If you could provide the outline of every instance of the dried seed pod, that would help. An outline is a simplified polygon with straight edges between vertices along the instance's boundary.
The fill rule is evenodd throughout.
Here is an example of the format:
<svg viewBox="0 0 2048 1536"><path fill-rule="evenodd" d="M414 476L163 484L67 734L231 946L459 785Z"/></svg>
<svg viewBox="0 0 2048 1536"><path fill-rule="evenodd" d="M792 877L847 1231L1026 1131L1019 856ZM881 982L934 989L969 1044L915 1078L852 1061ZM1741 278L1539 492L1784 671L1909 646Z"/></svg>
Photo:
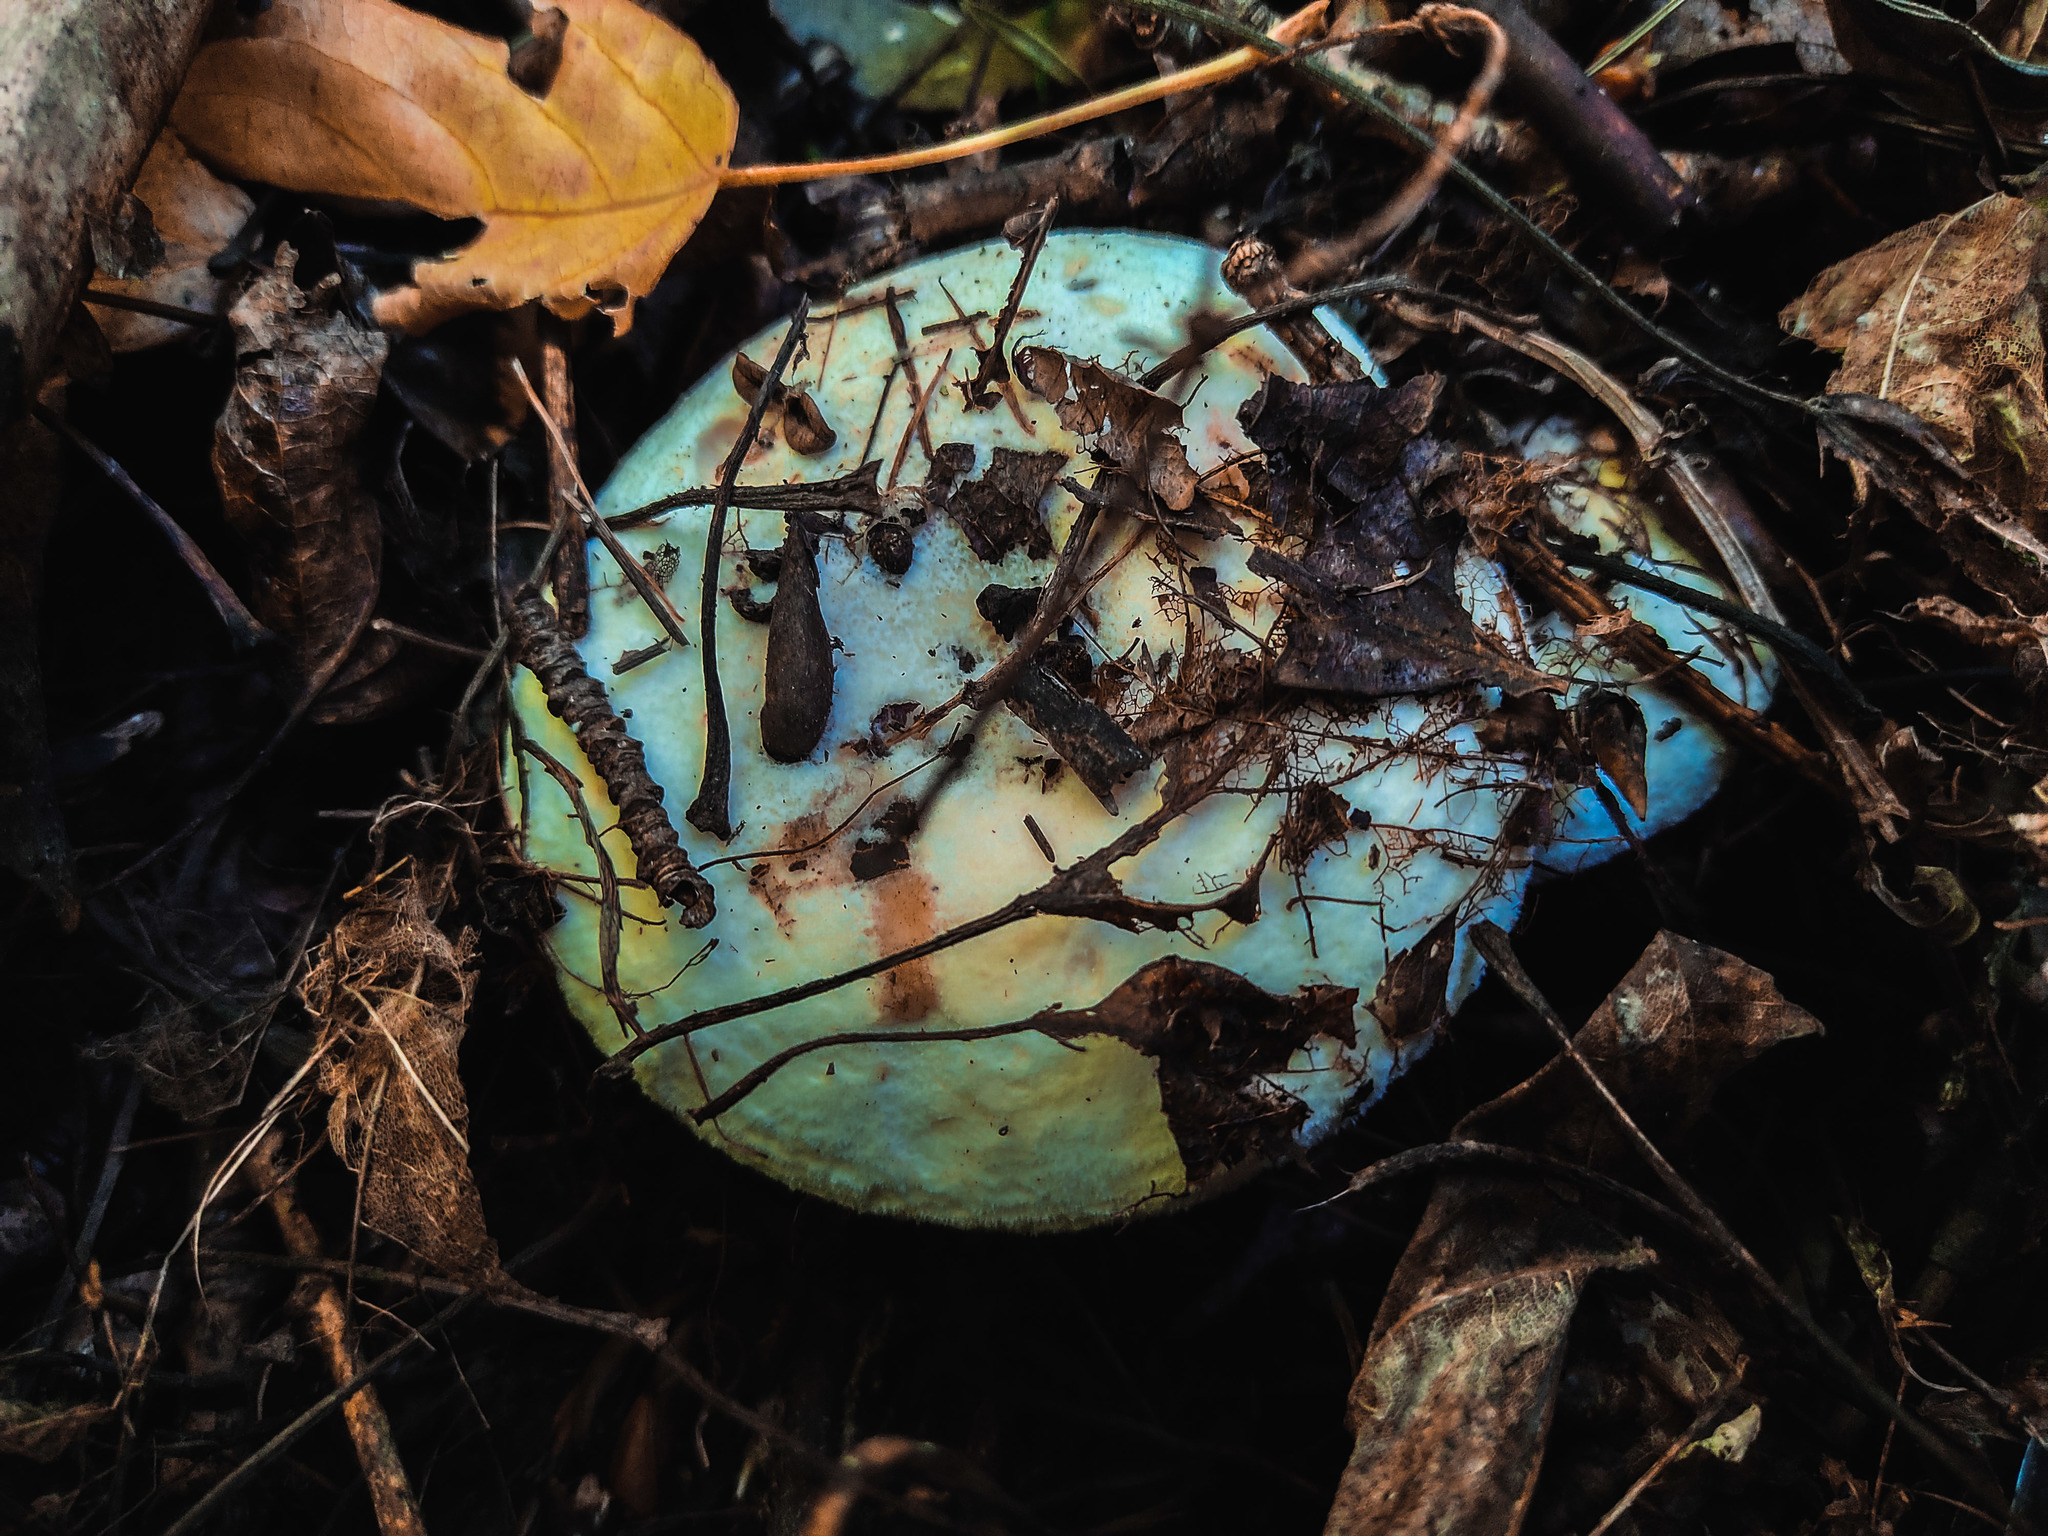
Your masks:
<svg viewBox="0 0 2048 1536"><path fill-rule="evenodd" d="M893 518L881 518L870 523L865 534L866 549L879 568L890 575L901 576L909 570L914 556L914 533L905 523Z"/></svg>
<svg viewBox="0 0 2048 1536"><path fill-rule="evenodd" d="M833 686L832 642L818 600L817 532L809 514L789 514L779 570L780 578L769 621L759 725L764 751L777 762L793 763L809 758L821 739L831 710Z"/></svg>

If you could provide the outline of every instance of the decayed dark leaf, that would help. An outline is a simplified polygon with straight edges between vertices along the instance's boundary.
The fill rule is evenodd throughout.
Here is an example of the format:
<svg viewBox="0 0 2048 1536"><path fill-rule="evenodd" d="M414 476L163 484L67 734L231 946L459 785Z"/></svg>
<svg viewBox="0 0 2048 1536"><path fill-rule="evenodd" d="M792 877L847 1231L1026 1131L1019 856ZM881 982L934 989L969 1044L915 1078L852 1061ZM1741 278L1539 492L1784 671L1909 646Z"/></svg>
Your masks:
<svg viewBox="0 0 2048 1536"><path fill-rule="evenodd" d="M310 716L325 723L366 719L393 702L394 694L372 678L399 656L401 641L367 627L379 593L382 543L378 508L361 475L356 445L375 400L388 344L383 335L358 323L343 304L340 278L331 274L305 292L293 282L298 253L281 244L272 270L259 275L229 309L238 359L234 388L216 428L213 460L228 523L246 543L255 577L250 606L264 623L287 638L300 679L317 678L346 656Z"/></svg>
<svg viewBox="0 0 2048 1536"><path fill-rule="evenodd" d="M1519 1528L1539 1471L1571 1320L1589 1277L1604 1269L1637 1267L1651 1260L1640 1240L1606 1219L1575 1191L1567 1198L1541 1182L1462 1172L1440 1176L1426 1213L1392 1280L1351 1395L1351 1423L1357 1440L1325 1530L1333 1536L1432 1531L1513 1532ZM1725 953L1662 932L1576 1037L1576 1044L1645 1130L1667 1151L1679 1147L1729 1073L1774 1044L1819 1030L1817 1022L1779 997L1769 977ZM1560 1058L1457 1124L1454 1137L1520 1146L1624 1178L1635 1172L1631 1153L1610 1117L1568 1061Z"/></svg>
<svg viewBox="0 0 2048 1536"><path fill-rule="evenodd" d="M1836 48L1858 74L1883 82L1890 94L1917 113L1961 127L1974 127L1980 113L1987 113L2001 133L2018 140L2031 139L2048 120L2048 69L2000 51L2007 46L2028 53L2036 40L2015 35L2022 27L2023 0L1992 0L1964 22L1940 9L1904 0L1826 0Z"/></svg>
<svg viewBox="0 0 2048 1536"><path fill-rule="evenodd" d="M2028 520L2015 514L1989 487L1974 480L1929 423L1895 403L1869 394L1828 395L1818 424L1823 445L1905 509L1918 522L1940 537L1943 548L1971 580L2029 614L2048 610L2048 546Z"/></svg>
<svg viewBox="0 0 2048 1536"><path fill-rule="evenodd" d="M464 932L451 939L437 924L425 877L407 873L358 898L312 957L301 991L308 1012L324 1026L347 1036L322 1065L320 1087L332 1096L327 1127L334 1150L361 1180L363 1223L400 1242L443 1272L478 1282L497 1276L498 1260L468 1164L468 1109L456 1062L473 990L474 935Z"/></svg>
<svg viewBox="0 0 2048 1536"><path fill-rule="evenodd" d="M1398 955L1388 968L1368 1006L1389 1039L1398 1042L1420 1035L1442 1021L1449 1013L1446 994L1455 952L1461 914L1454 911L1439 921L1423 939Z"/></svg>
<svg viewBox="0 0 2048 1536"><path fill-rule="evenodd" d="M1289 598L1286 643L1274 676L1280 685L1370 698L1431 692L1478 681L1517 694L1562 686L1478 631L1452 585L1456 550L1426 529L1414 496L1443 462L1436 443L1420 435L1432 414L1441 379L1427 374L1393 390L1362 380L1303 387L1276 376L1239 413L1246 430L1266 453L1271 486L1267 514L1279 526L1309 537L1309 547L1299 560L1262 544L1251 553L1249 569L1286 585Z"/></svg>
<svg viewBox="0 0 2048 1536"><path fill-rule="evenodd" d="M1225 968L1176 956L1147 965L1091 1009L1048 1017L1061 1036L1100 1032L1123 1040L1157 1061L1163 1108L1193 1183L1219 1167L1283 1156L1308 1107L1268 1081L1306 1041L1320 1035L1351 1042L1356 989L1310 985L1287 997L1273 995Z"/></svg>
<svg viewBox="0 0 2048 1536"><path fill-rule="evenodd" d="M1098 364L1042 347L1019 347L1015 354L1016 377L1031 391L1053 404L1062 425L1072 432L1095 439L1094 447L1127 472L1133 482L1144 487L1169 511L1186 511L1195 499L1199 482L1175 433L1182 425L1181 407L1122 378Z"/></svg>
<svg viewBox="0 0 2048 1536"><path fill-rule="evenodd" d="M926 493L957 523L978 558L994 563L1021 546L1033 559L1049 559L1053 552L1051 535L1039 507L1066 460L1066 455L1053 451L1029 453L1002 447L993 448L989 467L979 476L953 484L973 461L974 448L966 444L944 444L936 451Z"/></svg>

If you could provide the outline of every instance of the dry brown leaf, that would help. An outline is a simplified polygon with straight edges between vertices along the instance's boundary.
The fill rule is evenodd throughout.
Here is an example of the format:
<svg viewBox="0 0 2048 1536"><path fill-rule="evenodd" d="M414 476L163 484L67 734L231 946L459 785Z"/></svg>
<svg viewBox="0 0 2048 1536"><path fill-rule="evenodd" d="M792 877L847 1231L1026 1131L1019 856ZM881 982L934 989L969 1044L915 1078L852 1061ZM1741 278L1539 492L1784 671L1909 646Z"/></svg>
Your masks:
<svg viewBox="0 0 2048 1536"><path fill-rule="evenodd" d="M1031 390L1054 406L1062 425L1074 433L1095 438L1097 447L1148 489L1169 511L1185 511L1193 502L1199 483L1175 434L1183 427L1181 407L1120 377L1096 362L1070 357L1051 348L1023 347L1015 355L1017 377Z"/></svg>
<svg viewBox="0 0 2048 1536"><path fill-rule="evenodd" d="M363 1223L403 1244L445 1273L483 1283L498 1276L498 1252L486 1228L477 1189L468 1164L468 1111L456 1060L473 991L474 934L463 932L450 939L434 921L442 897L424 889L442 878L407 874L355 902L313 956L301 991L308 1011L326 1027L346 1032L351 1046L322 1064L321 1088L333 1096L327 1121L331 1145L361 1180Z"/></svg>
<svg viewBox="0 0 2048 1536"><path fill-rule="evenodd" d="M272 271L259 275L229 309L238 360L234 386L216 427L213 460L227 522L246 546L255 579L249 604L265 624L287 638L301 683L325 677L327 686L309 717L327 724L371 718L404 693L402 643L392 634L365 630L380 592L382 538L379 508L361 476L358 442L375 402L388 344L384 335L355 320L341 300L339 277L331 274L305 292L294 282L298 256L289 243L280 245Z"/></svg>
<svg viewBox="0 0 2048 1536"><path fill-rule="evenodd" d="M2044 354L2038 298L2048 211L2033 198L1999 195L1907 229L1823 271L1779 319L1784 330L1842 354L1842 366L1830 381L1830 392L1874 395L1905 408L1932 426L1963 466L2007 507L2030 517L2048 506L2048 400L2044 400Z"/></svg>
<svg viewBox="0 0 2048 1536"><path fill-rule="evenodd" d="M209 273L206 263L234 240L254 209L253 201L239 188L218 178L192 156L175 133L166 129L152 148L135 183L134 195L148 208L164 250L160 264L144 275L127 278L98 276L94 289L116 292L209 314L221 314L226 304L228 282ZM114 352L130 352L192 336L194 328L176 321L99 306L94 315Z"/></svg>
<svg viewBox="0 0 2048 1536"><path fill-rule="evenodd" d="M566 319L603 307L623 333L635 299L647 293L708 208L731 150L738 120L735 98L692 40L628 0L555 0L567 17L560 68L544 100L530 95L508 76L508 46L382 0L279 0L241 32L202 49L173 110L173 123L196 152L229 175L324 195L407 204L450 219L482 218L484 233L454 256L416 266L413 287L379 295L378 321L419 332L468 309L513 307L537 298Z"/></svg>

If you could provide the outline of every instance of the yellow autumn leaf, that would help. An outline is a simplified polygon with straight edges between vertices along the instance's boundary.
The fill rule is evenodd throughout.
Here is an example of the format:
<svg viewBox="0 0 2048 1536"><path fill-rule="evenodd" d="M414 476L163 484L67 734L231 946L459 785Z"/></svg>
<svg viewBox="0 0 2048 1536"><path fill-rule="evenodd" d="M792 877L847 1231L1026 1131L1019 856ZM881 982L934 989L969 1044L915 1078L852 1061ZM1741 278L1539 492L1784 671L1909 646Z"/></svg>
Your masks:
<svg viewBox="0 0 2048 1536"><path fill-rule="evenodd" d="M314 194L408 204L446 218L484 220L479 238L447 259L419 262L412 286L378 296L378 321L419 332L468 309L513 307L536 298L567 319L601 306L625 332L634 300L649 292L714 197L737 130L737 107L731 92L692 40L628 0L552 0L568 18L559 70L544 100L530 95L507 75L508 46L382 0L279 0L244 30L202 49L173 110L173 125L195 152L226 174Z"/></svg>

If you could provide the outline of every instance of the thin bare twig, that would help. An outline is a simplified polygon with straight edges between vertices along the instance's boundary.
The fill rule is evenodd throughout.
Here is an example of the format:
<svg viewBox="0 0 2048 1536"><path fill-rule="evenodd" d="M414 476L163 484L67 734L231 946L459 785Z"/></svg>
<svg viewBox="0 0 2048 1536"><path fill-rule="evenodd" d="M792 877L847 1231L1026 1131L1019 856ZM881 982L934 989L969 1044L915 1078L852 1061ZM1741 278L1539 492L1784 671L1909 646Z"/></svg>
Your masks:
<svg viewBox="0 0 2048 1536"><path fill-rule="evenodd" d="M383 1536L427 1536L417 1503L398 1452L391 1424L374 1387L367 1386L343 1403L343 1413ZM309 1215L298 1202L293 1175L280 1163L281 1137L274 1129L266 1136L251 1159L251 1170L269 1189L268 1200L287 1251L297 1259L324 1259L320 1238ZM314 1282L305 1320L307 1342L321 1352L337 1385L353 1379L361 1369L349 1320L337 1287L324 1279Z"/></svg>
<svg viewBox="0 0 2048 1536"><path fill-rule="evenodd" d="M86 457L158 527L202 588L238 650L251 648L273 638L272 633L249 611L190 535L132 479L121 465L48 408L38 403L31 410L37 420L60 435Z"/></svg>
<svg viewBox="0 0 2048 1536"><path fill-rule="evenodd" d="M654 1350L663 1347L670 1333L666 1320L575 1306L536 1293L515 1284L476 1287L442 1277L333 1260L315 1255L282 1256L248 1251L204 1249L201 1260L211 1264L277 1268L337 1276L352 1275L357 1282L408 1289L417 1294L482 1299L486 1304L628 1339Z"/></svg>
<svg viewBox="0 0 2048 1536"><path fill-rule="evenodd" d="M739 471L758 434L762 417L803 339L811 304L807 295L800 299L774 360L757 391L744 424L722 466L708 519L700 591L701 650L706 703L705 751L699 791L685 815L690 824L724 842L732 836L729 803L731 772L731 736L716 656L718 582L727 513Z"/></svg>

